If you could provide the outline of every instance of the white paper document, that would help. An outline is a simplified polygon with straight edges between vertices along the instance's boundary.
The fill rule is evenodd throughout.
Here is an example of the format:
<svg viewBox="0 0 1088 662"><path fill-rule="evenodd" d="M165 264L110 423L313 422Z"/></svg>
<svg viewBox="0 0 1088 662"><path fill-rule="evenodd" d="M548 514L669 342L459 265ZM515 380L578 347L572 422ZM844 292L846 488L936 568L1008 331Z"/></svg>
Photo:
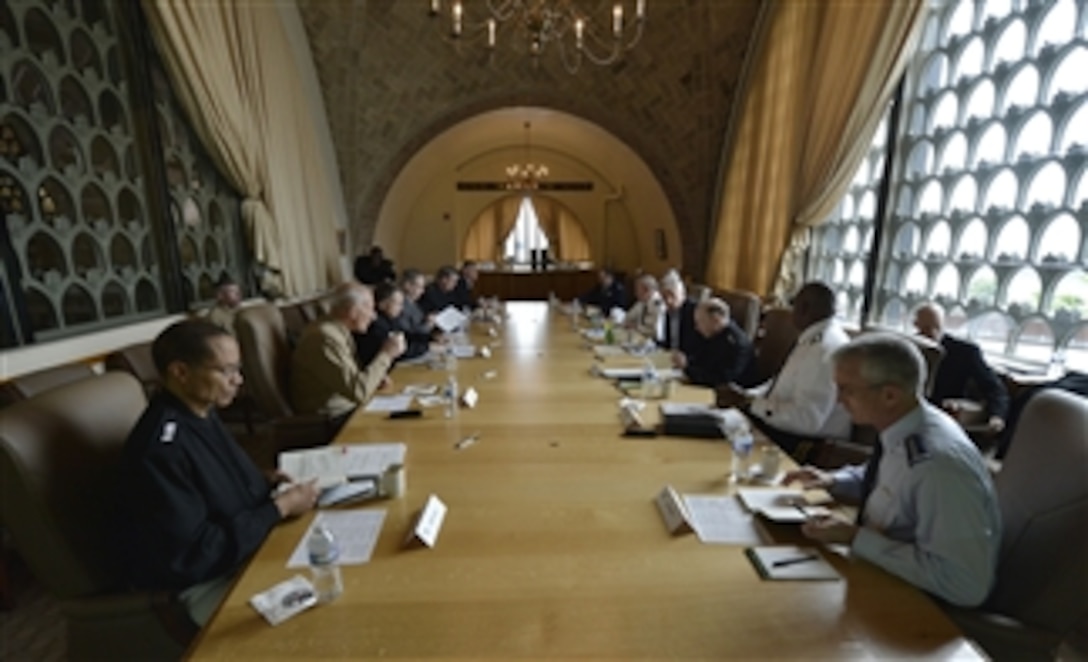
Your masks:
<svg viewBox="0 0 1088 662"><path fill-rule="evenodd" d="M476 346L469 344L467 345L452 345L449 350L453 352L454 356L460 359L473 358L476 354Z"/></svg>
<svg viewBox="0 0 1088 662"><path fill-rule="evenodd" d="M412 384L405 386L402 392L405 395L417 396L424 395L435 395L438 391L438 386L435 384Z"/></svg>
<svg viewBox="0 0 1088 662"><path fill-rule="evenodd" d="M448 333L461 328L467 323L469 319L463 312L452 306L448 306L435 317L435 325L443 331Z"/></svg>
<svg viewBox="0 0 1088 662"><path fill-rule="evenodd" d="M749 511L761 514L769 520L779 523L801 523L812 517L828 515L831 511L825 507L811 504L811 497L806 497L806 493L799 489L783 488L742 488L737 491L737 496Z"/></svg>
<svg viewBox="0 0 1088 662"><path fill-rule="evenodd" d="M323 489L345 482L351 478L381 474L390 464L404 464L406 446L400 443L376 444L346 444L280 453L278 460L278 468L290 477L294 483L304 483L317 478L319 488Z"/></svg>
<svg viewBox="0 0 1088 662"><path fill-rule="evenodd" d="M303 568L308 566L307 542L311 532L318 523L322 523L330 530L338 545L340 554L339 565L360 565L369 561L382 528L386 512L381 509L369 509L334 512L320 512L303 535L287 563L287 568Z"/></svg>
<svg viewBox="0 0 1088 662"><path fill-rule="evenodd" d="M371 399L366 406L364 411L369 412L385 412L402 411L410 407L414 396L401 394L402 395L376 396Z"/></svg>
<svg viewBox="0 0 1088 662"><path fill-rule="evenodd" d="M640 380L643 376L643 367L603 367L600 370L600 375L607 379ZM682 371L675 369L656 369L656 374L659 379L664 380L675 380L683 377Z"/></svg>
<svg viewBox="0 0 1088 662"><path fill-rule="evenodd" d="M734 496L684 495L684 500L696 532L701 542L705 543L758 545L762 540L752 515L744 510Z"/></svg>

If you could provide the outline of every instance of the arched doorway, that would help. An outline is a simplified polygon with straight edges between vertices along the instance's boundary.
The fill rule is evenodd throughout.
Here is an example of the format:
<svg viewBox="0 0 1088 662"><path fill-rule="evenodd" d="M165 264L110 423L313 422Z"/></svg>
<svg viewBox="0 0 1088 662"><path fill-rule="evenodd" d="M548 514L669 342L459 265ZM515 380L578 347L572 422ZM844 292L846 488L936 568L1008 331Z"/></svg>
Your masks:
<svg viewBox="0 0 1088 662"><path fill-rule="evenodd" d="M500 199L487 206L470 225L462 247L463 258L479 262L512 265L533 263L533 255L545 251L551 260L564 263L577 264L592 262L594 258L587 233L581 220L563 203L552 197L538 194L530 195L515 194Z"/></svg>

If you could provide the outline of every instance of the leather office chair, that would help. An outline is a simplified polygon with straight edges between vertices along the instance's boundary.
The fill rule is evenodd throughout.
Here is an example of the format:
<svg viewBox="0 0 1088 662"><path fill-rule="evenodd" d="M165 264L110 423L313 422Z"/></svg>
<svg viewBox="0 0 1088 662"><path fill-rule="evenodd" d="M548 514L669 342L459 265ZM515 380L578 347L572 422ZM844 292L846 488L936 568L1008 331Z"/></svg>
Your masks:
<svg viewBox="0 0 1088 662"><path fill-rule="evenodd" d="M316 415L299 415L292 408L289 397L291 352L283 316L279 308L270 304L260 304L240 310L236 322L236 332L241 351L246 388L262 417L266 420L271 448L265 451L274 453L291 448L310 447L328 443L338 429L328 417ZM260 466L268 466L266 462L257 461Z"/></svg>
<svg viewBox="0 0 1088 662"><path fill-rule="evenodd" d="M79 363L69 363L33 372L16 377L0 385L0 407L30 398L63 385L96 376L94 369L89 364Z"/></svg>
<svg viewBox="0 0 1088 662"><path fill-rule="evenodd" d="M135 377L142 385L148 397L152 396L161 386L161 378L154 362L151 351L151 342L144 342L131 345L111 352L105 359L105 366L107 370L117 370L127 372Z"/></svg>
<svg viewBox="0 0 1088 662"><path fill-rule="evenodd" d="M311 320L308 315L301 302L280 306L279 308L284 324L285 335L289 346L293 348L306 326Z"/></svg>
<svg viewBox="0 0 1088 662"><path fill-rule="evenodd" d="M978 641L994 659L1053 659L1059 645L1074 646L1088 621L1088 399L1060 390L1046 390L1028 403L1014 433L1014 442L995 481L1003 523L1002 543L995 587L987 602L977 610L948 609L950 613L968 635Z"/></svg>
<svg viewBox="0 0 1088 662"><path fill-rule="evenodd" d="M763 383L779 372L791 350L799 334L793 323L791 308L770 308L763 313L754 341L757 383Z"/></svg>
<svg viewBox="0 0 1088 662"><path fill-rule="evenodd" d="M716 296L722 299L729 305L731 317L736 324L752 339L756 338L759 328L761 308L761 302L758 296L751 292L743 290L724 290L716 292Z"/></svg>
<svg viewBox="0 0 1088 662"><path fill-rule="evenodd" d="M63 386L0 410L0 515L33 575L58 599L67 623L68 655L74 660L177 659L196 630L170 595L127 591L121 587L112 544L110 520L120 456L127 436L147 404L141 384L129 374L117 371Z"/></svg>

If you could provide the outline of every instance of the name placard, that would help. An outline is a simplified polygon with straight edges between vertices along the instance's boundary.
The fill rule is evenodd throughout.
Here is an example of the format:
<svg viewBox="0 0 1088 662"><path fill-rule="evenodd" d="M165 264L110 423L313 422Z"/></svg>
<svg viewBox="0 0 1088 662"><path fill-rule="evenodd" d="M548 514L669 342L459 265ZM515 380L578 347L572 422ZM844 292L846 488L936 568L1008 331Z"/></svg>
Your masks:
<svg viewBox="0 0 1088 662"><path fill-rule="evenodd" d="M694 531L688 511L682 499L672 486L667 486L655 497L655 502L669 532L674 535L692 532Z"/></svg>
<svg viewBox="0 0 1088 662"><path fill-rule="evenodd" d="M493 355L489 347L484 345L479 348L479 356L483 358L489 358Z"/></svg>
<svg viewBox="0 0 1088 662"><path fill-rule="evenodd" d="M472 387L468 387L463 393L461 397L461 402L464 407L470 409L474 408L479 399L479 393Z"/></svg>
<svg viewBox="0 0 1088 662"><path fill-rule="evenodd" d="M625 429L642 429L644 425L643 421L637 409L632 406L626 405L620 407L619 414L622 423Z"/></svg>
<svg viewBox="0 0 1088 662"><path fill-rule="evenodd" d="M420 544L432 549L436 543L448 508L436 495L432 494L428 498L419 514L405 543L406 546Z"/></svg>

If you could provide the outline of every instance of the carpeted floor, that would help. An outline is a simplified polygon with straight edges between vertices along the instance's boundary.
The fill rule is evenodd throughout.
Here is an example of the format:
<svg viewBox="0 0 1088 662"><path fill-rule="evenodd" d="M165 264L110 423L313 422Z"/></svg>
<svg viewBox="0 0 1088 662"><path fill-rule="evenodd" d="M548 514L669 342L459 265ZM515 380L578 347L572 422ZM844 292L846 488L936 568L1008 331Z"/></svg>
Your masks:
<svg viewBox="0 0 1088 662"><path fill-rule="evenodd" d="M66 659L65 625L57 601L45 592L18 557L9 550L3 550L6 559L13 604L11 608L0 610L0 660L7 662L60 662Z"/></svg>

